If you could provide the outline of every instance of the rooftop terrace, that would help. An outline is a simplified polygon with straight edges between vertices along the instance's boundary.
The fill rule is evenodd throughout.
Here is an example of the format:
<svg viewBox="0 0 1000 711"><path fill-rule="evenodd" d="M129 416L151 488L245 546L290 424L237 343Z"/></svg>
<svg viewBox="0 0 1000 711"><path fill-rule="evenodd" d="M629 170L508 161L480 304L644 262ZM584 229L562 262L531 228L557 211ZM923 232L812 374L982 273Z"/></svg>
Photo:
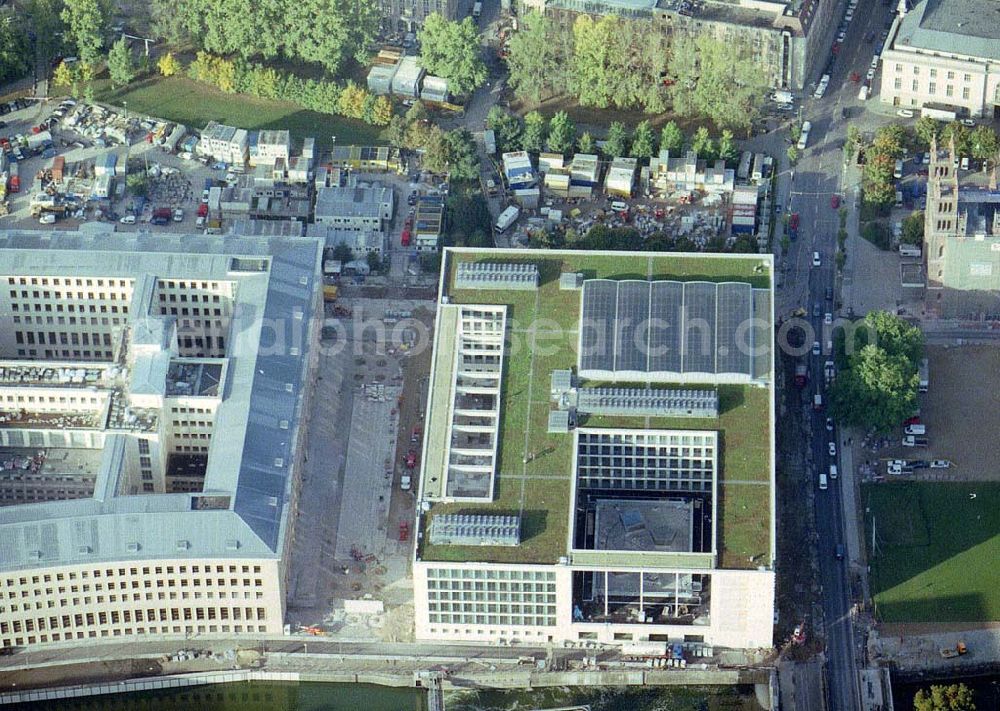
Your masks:
<svg viewBox="0 0 1000 711"><path fill-rule="evenodd" d="M425 534L418 553L422 560L553 563L568 553L574 435L547 432L549 413L556 406L550 399L552 370L576 368L581 291L559 289L559 275L564 272L582 272L586 278L635 279L672 279L682 281L747 281L757 288L770 288L770 262L758 258L709 255L600 254L564 251L515 252L447 250L443 267L442 289L451 304L501 304L507 306L507 343L502 370L500 432L493 502L434 502L424 520L425 527L438 514L481 514L521 516L521 545L504 547L432 545ZM580 416L579 427L718 430L719 454L716 522L718 565L728 568L751 568L771 563L771 394L769 386L733 384L719 386L719 417L658 417L602 415ZM538 265L541 277L538 291L452 289L458 261L529 262ZM424 452L442 447L435 439L435 418L448 416L435 406L435 395L448 396L448 386L433 382ZM684 383L657 383L652 387L685 388ZM424 454L424 473L433 469Z"/></svg>

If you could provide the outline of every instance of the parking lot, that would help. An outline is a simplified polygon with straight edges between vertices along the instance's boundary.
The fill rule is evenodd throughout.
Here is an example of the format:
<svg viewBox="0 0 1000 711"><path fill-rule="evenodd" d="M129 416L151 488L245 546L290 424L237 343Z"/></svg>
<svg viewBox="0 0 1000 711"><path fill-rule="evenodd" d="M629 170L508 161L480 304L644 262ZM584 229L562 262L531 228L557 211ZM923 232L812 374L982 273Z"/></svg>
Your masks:
<svg viewBox="0 0 1000 711"><path fill-rule="evenodd" d="M226 170L217 170L196 160L186 160L144 140L147 126L155 126L154 121L132 115L127 122L122 114L104 107L88 116L88 126L69 127L68 122L74 113L84 110L81 104L61 115L61 120L51 126L52 148L44 155L25 154L18 166L21 183L20 192L8 194L9 214L5 221L10 227L37 228L40 219L32 214L31 206L35 176L52 166L56 155L65 159L67 180L77 194L87 193L93 184L96 162L101 157L113 152L121 164L127 163L129 173L144 173L148 175L148 212L133 224L124 224L118 221L127 214L130 201L124 190L126 178L119 167L109 199L94 202L78 201L64 216L60 215L48 228L74 230L89 222L115 223L116 230L124 232L145 229L179 232L202 231L195 223L205 179L220 180L225 178ZM30 103L26 108L6 114L3 118L5 125L0 132L3 137L28 136L58 110L58 101ZM172 213L179 207L183 213L182 219L172 219L165 225L149 225L154 207L170 208ZM122 125L132 127L127 133L133 144L126 146L118 140L126 133Z"/></svg>
<svg viewBox="0 0 1000 711"><path fill-rule="evenodd" d="M993 389L982 387L982 383L1000 371L1000 350L990 346L929 346L926 351L929 363L929 391L919 396L919 419L924 428L927 446L903 446L902 441L905 435L901 426L881 441L864 441L862 472L866 480L911 479L926 481L998 481L992 439L1000 428L1000 396ZM951 464L946 468L918 467L901 475L888 474L887 462L898 459L926 461L947 460Z"/></svg>

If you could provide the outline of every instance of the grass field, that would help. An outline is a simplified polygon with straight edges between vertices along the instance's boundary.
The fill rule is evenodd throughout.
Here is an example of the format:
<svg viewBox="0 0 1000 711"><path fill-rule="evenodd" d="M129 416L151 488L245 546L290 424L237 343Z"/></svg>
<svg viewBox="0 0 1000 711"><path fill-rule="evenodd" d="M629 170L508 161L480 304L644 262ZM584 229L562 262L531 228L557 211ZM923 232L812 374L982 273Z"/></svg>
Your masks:
<svg viewBox="0 0 1000 711"><path fill-rule="evenodd" d="M667 257L589 255L531 258L531 252L514 254L509 261L530 261L540 266L542 284L538 291L448 291L453 303L502 303L508 305L509 343L504 365L496 499L488 504L436 504L431 514L487 512L497 514L522 513L524 529L521 546L489 549L423 545L422 558L429 560L462 560L470 558L495 562L525 562L552 563L566 553L570 508L572 436L547 433L550 375L553 369L571 368L576 365L580 293L559 290L558 275L564 271L581 271L591 277L658 277L753 280L757 285L766 285L769 277L754 270L757 261ZM720 565L732 568L751 568L767 560L770 548L769 431L770 391L742 386L720 387L720 419L595 417L581 423L592 426L721 430L722 454L718 503ZM455 259L446 265L449 284L454 277ZM475 259L474 255L462 254L458 259Z"/></svg>
<svg viewBox="0 0 1000 711"><path fill-rule="evenodd" d="M111 90L109 85L97 95L98 100L119 106L126 102L130 113L139 113L181 123L192 128L201 129L211 120L247 129L289 129L293 139L300 141L307 136L315 136L318 147L330 147L334 135L338 144L372 145L385 142L381 137L381 129L356 120L304 110L295 104L261 99L239 94L227 94L205 84L182 77L165 78L156 76L132 84L119 90Z"/></svg>
<svg viewBox="0 0 1000 711"><path fill-rule="evenodd" d="M871 583L879 619L884 622L901 623L1000 621L1000 588L997 584L997 566L1000 559L1000 483L898 482L863 486L862 494L866 512L866 538L871 566ZM876 550L871 551L874 519Z"/></svg>

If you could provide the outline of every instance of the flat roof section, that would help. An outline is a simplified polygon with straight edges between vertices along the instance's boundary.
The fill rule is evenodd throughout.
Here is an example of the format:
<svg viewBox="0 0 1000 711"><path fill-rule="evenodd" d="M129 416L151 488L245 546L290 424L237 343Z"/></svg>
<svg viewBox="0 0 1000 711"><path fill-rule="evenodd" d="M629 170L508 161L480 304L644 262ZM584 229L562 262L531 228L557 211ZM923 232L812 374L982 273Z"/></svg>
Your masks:
<svg viewBox="0 0 1000 711"><path fill-rule="evenodd" d="M754 363L758 333L753 327L762 310L755 309L753 286L744 282L691 282L599 279L586 281L583 285L579 367L581 377L599 380L632 381L750 382L762 378Z"/></svg>
<svg viewBox="0 0 1000 711"><path fill-rule="evenodd" d="M595 550L629 550L675 552L687 553L693 551L694 525L694 501L677 499L665 500L608 499L598 501L595 506Z"/></svg>

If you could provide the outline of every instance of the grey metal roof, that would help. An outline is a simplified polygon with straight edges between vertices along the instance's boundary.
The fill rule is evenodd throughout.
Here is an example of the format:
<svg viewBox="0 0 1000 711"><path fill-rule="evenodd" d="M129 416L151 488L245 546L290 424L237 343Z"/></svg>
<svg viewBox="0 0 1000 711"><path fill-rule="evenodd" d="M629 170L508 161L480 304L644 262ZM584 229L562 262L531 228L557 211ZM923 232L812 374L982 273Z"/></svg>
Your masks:
<svg viewBox="0 0 1000 711"><path fill-rule="evenodd" d="M753 337L752 320L754 316L753 289L749 283L731 283L623 280L589 280L584 283L582 298L582 315L579 364L581 376L595 378L647 374L654 377L664 377L670 374L733 375L749 379L757 377L752 363Z"/></svg>
<svg viewBox="0 0 1000 711"><path fill-rule="evenodd" d="M982 58L1000 59L1000 4L994 0L924 0L913 7L903 18L893 46L897 49L913 48L922 50Z"/></svg>
<svg viewBox="0 0 1000 711"><path fill-rule="evenodd" d="M382 205L392 199L385 194L392 189L379 185L368 187L323 187L318 190L316 198L315 214L317 218L328 217L357 217L378 218L382 213Z"/></svg>
<svg viewBox="0 0 1000 711"><path fill-rule="evenodd" d="M147 273L162 277L232 280L238 282L229 342L228 386L217 412L203 494L101 495L114 489L108 480L121 470L121 448L115 436L108 437L95 498L4 507L0 527L0 570L71 563L164 557L239 556L280 556L291 486L290 468L299 445L299 422L308 358L309 334L320 276L321 246L317 240L304 238L209 237L175 234L134 234L0 231L0 262L6 275L91 275L138 278ZM189 543L183 552L176 547L181 539ZM210 508L198 504L217 496Z"/></svg>

